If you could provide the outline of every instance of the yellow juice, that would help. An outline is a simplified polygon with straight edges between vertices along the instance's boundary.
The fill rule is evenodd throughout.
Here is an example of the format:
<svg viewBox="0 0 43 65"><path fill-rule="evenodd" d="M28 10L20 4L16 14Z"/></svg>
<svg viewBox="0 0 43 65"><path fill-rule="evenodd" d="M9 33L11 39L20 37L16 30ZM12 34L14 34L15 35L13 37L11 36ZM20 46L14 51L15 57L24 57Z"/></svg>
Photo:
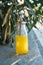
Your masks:
<svg viewBox="0 0 43 65"><path fill-rule="evenodd" d="M28 53L28 36L16 36L16 54L19 54Z"/></svg>

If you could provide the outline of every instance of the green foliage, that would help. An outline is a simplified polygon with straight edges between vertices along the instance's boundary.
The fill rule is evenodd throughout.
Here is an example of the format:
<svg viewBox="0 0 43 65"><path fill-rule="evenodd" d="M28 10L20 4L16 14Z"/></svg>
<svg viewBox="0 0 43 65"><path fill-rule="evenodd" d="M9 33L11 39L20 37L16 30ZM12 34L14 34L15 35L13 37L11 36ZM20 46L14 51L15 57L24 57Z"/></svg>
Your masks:
<svg viewBox="0 0 43 65"><path fill-rule="evenodd" d="M11 11L12 19L11 18L12 28L13 28L13 24L15 24L17 21L18 17L16 16L17 13L19 15L19 17L23 15L22 19L28 23L26 25L27 25L28 29L30 31L34 25L35 26L35 24L37 23L37 20L39 20L37 19L38 14L43 14L42 6L43 6L43 0L32 0L31 2L30 0L24 0L24 4L21 5L18 5L18 2L15 2L16 0L1 0L2 1L2 5L0 6L0 8L4 13L2 13L3 14L3 20L7 12L7 11L9 9L9 7L13 5L13 7L12 7L12 12ZM22 14L20 14L21 11L24 11L24 9L27 10L28 16L25 15L25 13ZM11 5L8 5L8 3L11 3L12 2L12 4ZM40 7L37 6L39 3ZM13 11L15 11L14 13ZM24 14L24 15L23 14ZM1 24L2 25L2 24Z"/></svg>

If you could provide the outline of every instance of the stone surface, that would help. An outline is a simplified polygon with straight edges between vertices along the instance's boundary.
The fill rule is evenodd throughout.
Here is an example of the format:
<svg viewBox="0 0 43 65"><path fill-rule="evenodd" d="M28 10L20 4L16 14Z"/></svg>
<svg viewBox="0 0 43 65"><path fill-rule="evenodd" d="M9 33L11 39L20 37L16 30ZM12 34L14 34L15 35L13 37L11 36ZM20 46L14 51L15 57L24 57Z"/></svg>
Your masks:
<svg viewBox="0 0 43 65"><path fill-rule="evenodd" d="M43 29L39 30L41 31L33 29L35 34L37 38L37 40L40 40L38 42L40 43L43 48L43 42L42 44L43 40Z"/></svg>
<svg viewBox="0 0 43 65"><path fill-rule="evenodd" d="M40 32L37 30L33 29L36 41L38 45L38 47L40 51L41 56L43 57L43 29L40 30Z"/></svg>
<svg viewBox="0 0 43 65"><path fill-rule="evenodd" d="M0 65L43 65L43 60L40 50L40 46L38 46L38 42L39 43L36 36L35 35L33 30L32 29L28 36L29 38L29 44L28 42L29 48L29 53L24 55L16 55L15 53L15 49L8 46L0 46ZM41 49L42 49L42 48L41 47Z"/></svg>

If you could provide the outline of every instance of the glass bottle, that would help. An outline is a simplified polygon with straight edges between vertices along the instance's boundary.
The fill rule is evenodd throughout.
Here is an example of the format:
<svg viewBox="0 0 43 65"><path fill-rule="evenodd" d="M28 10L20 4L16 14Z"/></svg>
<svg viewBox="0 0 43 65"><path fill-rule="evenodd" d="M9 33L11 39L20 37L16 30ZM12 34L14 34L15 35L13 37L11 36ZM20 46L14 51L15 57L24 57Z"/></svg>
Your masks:
<svg viewBox="0 0 43 65"><path fill-rule="evenodd" d="M25 23L21 18L20 21L17 22L15 26L15 30L16 28L15 33L15 37L16 49L16 54L23 54L28 53L28 37L26 25L26 21Z"/></svg>

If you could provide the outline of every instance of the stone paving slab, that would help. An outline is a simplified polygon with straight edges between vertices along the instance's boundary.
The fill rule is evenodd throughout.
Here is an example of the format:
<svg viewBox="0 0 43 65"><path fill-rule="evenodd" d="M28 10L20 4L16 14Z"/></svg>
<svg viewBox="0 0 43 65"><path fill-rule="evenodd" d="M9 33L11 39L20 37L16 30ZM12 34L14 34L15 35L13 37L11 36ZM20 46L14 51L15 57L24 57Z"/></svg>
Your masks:
<svg viewBox="0 0 43 65"><path fill-rule="evenodd" d="M33 28L33 30L36 36L39 41L39 42L43 48L43 42L42 44L43 40L43 29L39 31L40 30L35 30L35 28Z"/></svg>
<svg viewBox="0 0 43 65"><path fill-rule="evenodd" d="M41 56L43 57L43 29L39 30L41 31L40 33L38 30L34 30L33 28L33 30L35 37L36 41L34 42L37 42L38 46L38 47L40 51ZM41 39L40 40L40 38L41 38Z"/></svg>
<svg viewBox="0 0 43 65"><path fill-rule="evenodd" d="M41 55L36 41L34 40L36 40L33 30L31 30L31 31L28 36L29 36L29 53L25 55L16 55L15 52L14 48L9 47L5 46L0 46L0 65L43 65L43 59Z"/></svg>

